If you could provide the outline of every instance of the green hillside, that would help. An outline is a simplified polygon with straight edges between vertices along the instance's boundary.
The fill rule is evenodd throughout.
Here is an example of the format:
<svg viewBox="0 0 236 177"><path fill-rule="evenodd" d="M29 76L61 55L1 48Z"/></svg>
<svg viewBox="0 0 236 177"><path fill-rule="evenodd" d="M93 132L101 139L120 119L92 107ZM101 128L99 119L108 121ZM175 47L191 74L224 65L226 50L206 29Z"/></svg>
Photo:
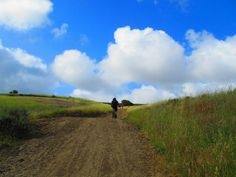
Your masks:
<svg viewBox="0 0 236 177"><path fill-rule="evenodd" d="M67 97L50 97L42 96L44 97L38 96L9 96L4 95L0 96L0 113L5 110L8 109L24 109L28 111L30 118L30 119L34 119L51 117L58 116L56 117L65 116L71 116L75 115L80 116L91 116L99 114L102 114L108 111L110 111L110 107L107 105L95 102L82 99Z"/></svg>
<svg viewBox="0 0 236 177"><path fill-rule="evenodd" d="M110 106L104 104L86 100L68 97L42 96L37 95L25 96L19 96L0 95L0 145L11 145L15 141L16 137L20 136L24 136L25 132L31 131L31 130L35 123L42 119L55 118L67 116L86 117L93 117L100 116L111 111Z"/></svg>
<svg viewBox="0 0 236 177"><path fill-rule="evenodd" d="M126 120L134 124L149 137L158 152L163 159L162 168L168 171L167 174L184 177L233 177L236 173L236 90L226 92L211 94L205 94L195 98L188 97L181 99L176 99L147 106L143 106L129 109Z"/></svg>

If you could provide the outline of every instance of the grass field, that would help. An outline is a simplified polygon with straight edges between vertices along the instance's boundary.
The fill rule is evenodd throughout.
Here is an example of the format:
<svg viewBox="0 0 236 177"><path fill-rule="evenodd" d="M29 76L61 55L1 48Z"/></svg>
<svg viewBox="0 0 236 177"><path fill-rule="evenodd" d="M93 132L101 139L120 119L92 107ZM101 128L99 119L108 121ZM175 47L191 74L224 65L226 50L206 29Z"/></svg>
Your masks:
<svg viewBox="0 0 236 177"><path fill-rule="evenodd" d="M108 105L102 104L96 102L80 99L75 98L59 97L55 98L51 97L47 97L17 96L0 96L0 113L5 109L13 109L18 108L27 110L29 113L30 119L33 120L41 118L45 118L57 116L57 117L64 116L72 116L75 114L78 116L94 116L105 113L109 111L110 111L110 107Z"/></svg>
<svg viewBox="0 0 236 177"><path fill-rule="evenodd" d="M177 99L155 104L153 105L130 108L126 120L134 124L149 137L156 149L163 158L164 169L167 169L167 174L171 174L175 176L188 177L234 177L236 173L236 90L226 92L211 94L205 94L195 98L189 98Z"/></svg>
<svg viewBox="0 0 236 177"><path fill-rule="evenodd" d="M21 110L27 111L27 117L25 114L22 120L17 118L17 120L13 117L15 122L10 123L14 125L17 123L21 126L28 123L33 124L41 119L57 117L69 116L88 117L93 117L100 116L111 111L110 105L107 105L91 101L80 99L68 97L32 96L16 96L0 95L0 120L7 116L5 114L20 114L17 112L22 112ZM5 133L4 134L0 132L0 145L8 145L12 144L15 140L15 138ZM13 119L11 118L5 118L6 119ZM8 122L4 124L9 124ZM10 112L15 111L12 113Z"/></svg>

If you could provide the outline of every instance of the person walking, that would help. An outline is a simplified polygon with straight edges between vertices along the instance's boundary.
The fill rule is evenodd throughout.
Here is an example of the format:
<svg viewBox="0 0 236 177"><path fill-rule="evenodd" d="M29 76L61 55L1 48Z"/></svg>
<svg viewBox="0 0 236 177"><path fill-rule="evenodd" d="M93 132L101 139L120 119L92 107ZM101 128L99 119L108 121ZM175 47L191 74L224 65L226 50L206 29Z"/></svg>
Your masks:
<svg viewBox="0 0 236 177"><path fill-rule="evenodd" d="M113 110L112 112L112 116L113 118L117 118L117 114L119 102L115 99L117 98L113 98L112 103L111 101L111 106Z"/></svg>

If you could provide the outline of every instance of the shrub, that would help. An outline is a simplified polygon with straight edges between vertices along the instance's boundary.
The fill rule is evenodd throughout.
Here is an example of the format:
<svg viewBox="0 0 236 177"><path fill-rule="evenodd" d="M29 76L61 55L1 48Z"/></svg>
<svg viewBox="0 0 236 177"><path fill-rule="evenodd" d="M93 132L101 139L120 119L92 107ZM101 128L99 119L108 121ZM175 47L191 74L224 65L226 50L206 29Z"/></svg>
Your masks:
<svg viewBox="0 0 236 177"><path fill-rule="evenodd" d="M27 110L14 108L15 109L6 109L1 112L0 117L0 132L3 134L18 138L22 138L27 135L29 131L29 126L28 115Z"/></svg>

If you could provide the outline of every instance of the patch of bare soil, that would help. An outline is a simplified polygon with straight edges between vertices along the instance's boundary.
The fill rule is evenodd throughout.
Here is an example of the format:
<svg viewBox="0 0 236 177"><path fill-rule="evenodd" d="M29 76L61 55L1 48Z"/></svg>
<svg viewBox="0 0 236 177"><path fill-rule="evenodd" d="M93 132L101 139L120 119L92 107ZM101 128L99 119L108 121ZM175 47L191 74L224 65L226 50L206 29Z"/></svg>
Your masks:
<svg viewBox="0 0 236 177"><path fill-rule="evenodd" d="M19 176L24 177L58 177L62 176L69 177L155 177L161 176L156 168L157 160L156 154L145 138L132 126L127 124L119 119L112 119L108 116L103 118L61 118L43 122L41 122L41 125L44 135L38 138L27 140L22 144L17 147L10 149L1 150L0 155L1 159L0 163L0 176L15 177Z"/></svg>

